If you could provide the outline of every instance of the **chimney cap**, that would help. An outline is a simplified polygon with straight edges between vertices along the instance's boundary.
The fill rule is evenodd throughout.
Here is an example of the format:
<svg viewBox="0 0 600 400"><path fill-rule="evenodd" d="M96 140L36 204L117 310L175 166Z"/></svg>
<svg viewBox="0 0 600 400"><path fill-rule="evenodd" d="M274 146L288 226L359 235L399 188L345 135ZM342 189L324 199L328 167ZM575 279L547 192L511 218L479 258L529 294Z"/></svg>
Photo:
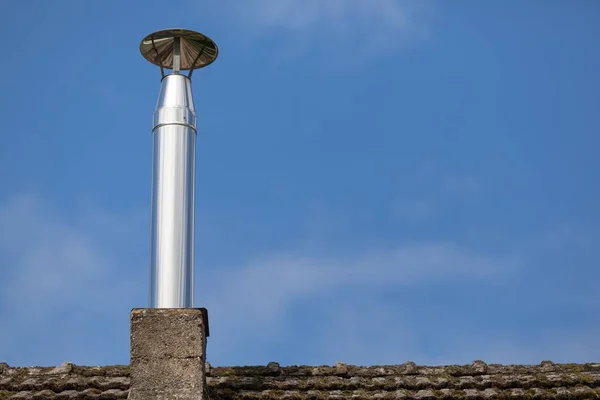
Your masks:
<svg viewBox="0 0 600 400"><path fill-rule="evenodd" d="M168 29L157 31L146 36L140 43L140 53L151 63L163 68L182 70L192 70L205 67L210 64L217 58L218 52L218 48L215 42L203 34L191 30L181 29ZM179 68L174 67L174 52L180 52L180 63Z"/></svg>

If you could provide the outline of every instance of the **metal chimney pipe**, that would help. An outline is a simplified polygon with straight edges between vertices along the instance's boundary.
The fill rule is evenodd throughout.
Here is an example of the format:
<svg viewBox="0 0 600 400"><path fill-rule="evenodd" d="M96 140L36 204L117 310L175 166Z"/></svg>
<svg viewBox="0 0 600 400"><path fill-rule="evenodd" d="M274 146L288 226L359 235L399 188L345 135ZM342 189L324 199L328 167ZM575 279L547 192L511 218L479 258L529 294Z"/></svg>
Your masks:
<svg viewBox="0 0 600 400"><path fill-rule="evenodd" d="M151 275L150 308L193 308L194 290L194 218L196 118L191 87L191 76L194 69L201 68L213 62L218 53L217 45L206 36L193 31L178 29L171 29L156 32L144 38L140 46L141 53L147 60L161 67L162 82L153 121L153 156L151 210L151 244L150 271ZM172 73L165 75L164 68L171 69ZM183 69L191 71L187 76L182 74Z"/></svg>
<svg viewBox="0 0 600 400"><path fill-rule="evenodd" d="M154 116L151 214L151 284L150 299L151 307L162 308L189 308L193 306L194 238L195 151L196 129L196 119L191 90L191 82L186 76L179 74L172 74L164 77Z"/></svg>

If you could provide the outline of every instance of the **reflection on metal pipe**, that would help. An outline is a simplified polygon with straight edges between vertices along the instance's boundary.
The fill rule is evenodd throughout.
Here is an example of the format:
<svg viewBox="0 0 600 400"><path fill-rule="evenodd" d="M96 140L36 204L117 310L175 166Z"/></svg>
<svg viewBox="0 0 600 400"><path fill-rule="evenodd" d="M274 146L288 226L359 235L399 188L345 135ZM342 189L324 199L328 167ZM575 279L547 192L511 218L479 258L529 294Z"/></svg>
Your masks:
<svg viewBox="0 0 600 400"><path fill-rule="evenodd" d="M150 306L156 308L193 308L194 290L194 221L196 119L190 80L192 71L212 63L217 56L218 50L214 42L202 34L187 30L173 29L153 33L143 40L140 47L143 56L152 63L160 66L163 80L153 120L153 156L151 214L151 257L150 267L151 277ZM164 68L173 70L171 74L164 76ZM188 76L181 74L182 70L190 70Z"/></svg>
<svg viewBox="0 0 600 400"><path fill-rule="evenodd" d="M193 306L194 236L194 205L196 120L192 96L190 81L185 75L173 74L164 77L154 117L153 142L153 158L151 238L151 307L164 308L185 308Z"/></svg>

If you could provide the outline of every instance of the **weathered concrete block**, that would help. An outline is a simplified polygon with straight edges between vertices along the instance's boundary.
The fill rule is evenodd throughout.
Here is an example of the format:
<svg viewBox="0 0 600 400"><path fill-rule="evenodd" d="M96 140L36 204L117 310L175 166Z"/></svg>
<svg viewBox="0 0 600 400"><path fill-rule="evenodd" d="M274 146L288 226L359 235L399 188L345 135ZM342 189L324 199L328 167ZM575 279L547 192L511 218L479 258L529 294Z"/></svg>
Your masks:
<svg viewBox="0 0 600 400"><path fill-rule="evenodd" d="M198 400L205 399L206 378L205 373L206 349L206 338L208 334L208 322L206 309L134 309L131 313L131 382L129 399L138 400Z"/></svg>

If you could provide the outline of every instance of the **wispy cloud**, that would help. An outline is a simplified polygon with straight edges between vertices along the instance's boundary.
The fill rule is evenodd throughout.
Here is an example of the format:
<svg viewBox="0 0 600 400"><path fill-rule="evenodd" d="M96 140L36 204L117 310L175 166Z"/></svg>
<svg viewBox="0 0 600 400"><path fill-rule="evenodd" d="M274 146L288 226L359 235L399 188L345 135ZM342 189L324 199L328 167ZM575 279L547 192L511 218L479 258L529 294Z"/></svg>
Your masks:
<svg viewBox="0 0 600 400"><path fill-rule="evenodd" d="M466 363L476 359L504 363L537 363L546 359L562 362L592 361L600 355L597 348L600 325L580 319L581 324L563 326L558 315L570 300L563 298L563 292L552 289L554 299L545 299L546 293L533 282L515 283L528 274L523 271L531 267L523 255L482 254L457 244L433 242L429 243L406 243L393 250L377 250L352 259L284 256L261 260L230 268L216 268L202 278L207 283L201 291L202 304L207 306L211 315L210 361L219 365L254 363L264 363L275 360L285 363L330 364L339 361L360 364L394 364L410 360L427 364ZM585 313L585 309L570 309L574 313ZM544 318L550 310L551 321Z"/></svg>
<svg viewBox="0 0 600 400"><path fill-rule="evenodd" d="M139 242L132 233L141 225L139 215L112 217L108 215L87 211L66 217L34 196L20 194L0 203L0 306L2 355L7 361L36 359L38 363L54 363L68 359L81 362L104 359L107 352L100 347L112 344L125 352L127 345L127 314L140 292L141 284L133 278L143 266L128 263L135 255ZM103 332L104 337L92 333L99 330Z"/></svg>
<svg viewBox="0 0 600 400"><path fill-rule="evenodd" d="M564 312L564 305L586 307L560 298L565 292L518 282L531 277L531 259L524 254L487 254L451 241L418 242L402 241L391 247L353 249L352 255L276 252L235 266L205 265L197 273L197 306L207 306L210 316L209 361L217 365L259 363L275 360L285 363L332 363L339 361L363 364L399 363L408 359L427 364L465 362L480 358L495 362L539 362L542 358L558 361L583 361L600 355L595 349L600 328L597 324L572 324L566 327L540 319L541 330L517 319L536 318L536 314L524 314L551 290L555 297L538 305L542 313ZM34 196L15 196L0 203L0 321L0 359L15 364L55 364L65 360L88 364L124 363L128 358L128 314L131 307L144 306L147 292L146 219L136 213L125 215L87 210L62 213Z"/></svg>
<svg viewBox="0 0 600 400"><path fill-rule="evenodd" d="M494 257L477 254L454 243L408 243L391 250L376 250L354 259L335 258L331 259L284 256L260 260L241 267L220 269L206 277L211 283L204 295L212 316L213 348L211 352L217 358L230 363L243 354L250 359L263 356L247 349L257 343L270 343L291 334L286 329L290 310L302 310L306 304L315 304L309 316L296 315L300 319L315 317L326 310L327 316L318 334L305 339L319 349L317 357L322 361L342 354L356 362L377 362L376 356L385 355L385 346L377 350L383 343L370 341L369 329L357 329L358 326L367 326L379 333L391 324L401 324L404 320L401 309L395 309L396 300L379 298L380 294L387 292L396 293L443 284L487 283L502 282L519 268L520 260L512 257ZM405 327L401 330L407 335L415 335L418 329ZM361 346L365 347L364 352L356 352ZM391 359L384 357L380 362Z"/></svg>
<svg viewBox="0 0 600 400"><path fill-rule="evenodd" d="M439 206L437 202L431 198L423 197L418 198L403 198L394 203L392 207L392 215L396 218L404 221L413 222L420 222L429 221L437 215L439 211Z"/></svg>
<svg viewBox="0 0 600 400"><path fill-rule="evenodd" d="M415 169L413 176L403 177L402 194L391 205L391 215L400 220L413 223L428 222L443 213L443 205L450 202L458 204L468 201L476 200L483 190L483 185L481 181L473 176L464 175L441 169L430 161Z"/></svg>
<svg viewBox="0 0 600 400"><path fill-rule="evenodd" d="M346 35L351 31L366 25L370 26L377 25L376 29L386 29L402 31L408 30L415 21L410 20L417 8L417 3L398 0L385 0L374 2L366 0L309 0L300 2L293 0L256 0L245 7L246 14L267 25L280 27L285 29L294 30L313 29L319 24L328 23L328 28ZM352 29L352 23L356 25Z"/></svg>
<svg viewBox="0 0 600 400"><path fill-rule="evenodd" d="M226 11L240 22L240 27L253 36L269 35L273 38L267 42L274 44L280 42L281 46L278 51L286 50L284 57L289 59L301 56L309 56L316 61L315 55L336 55L338 61L360 63L376 55L403 47L412 42L423 37L428 30L432 4L427 0L412 1L402 0L305 0L301 1L289 0L256 0L228 6Z"/></svg>

